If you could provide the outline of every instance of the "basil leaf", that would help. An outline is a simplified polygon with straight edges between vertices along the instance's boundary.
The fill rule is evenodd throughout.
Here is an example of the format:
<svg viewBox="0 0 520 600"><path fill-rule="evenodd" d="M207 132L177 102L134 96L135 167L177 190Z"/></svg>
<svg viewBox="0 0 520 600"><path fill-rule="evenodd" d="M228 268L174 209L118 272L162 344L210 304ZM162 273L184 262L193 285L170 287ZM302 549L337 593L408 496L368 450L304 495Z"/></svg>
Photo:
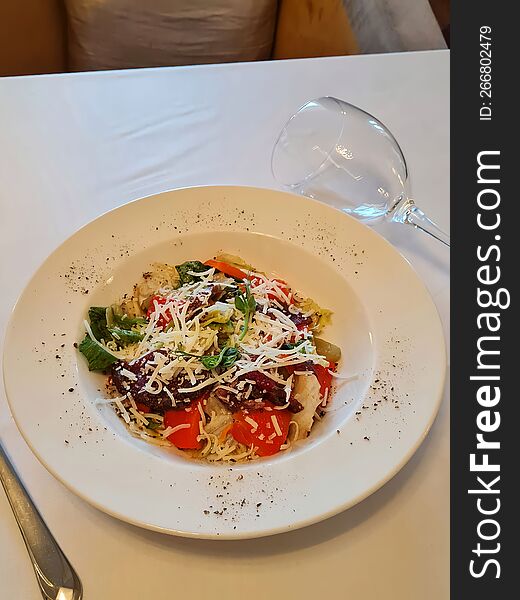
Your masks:
<svg viewBox="0 0 520 600"><path fill-rule="evenodd" d="M79 351L84 355L88 362L88 367L90 371L104 370L119 360L117 357L110 353L100 344L89 336L87 334L83 341L78 346Z"/></svg>
<svg viewBox="0 0 520 600"><path fill-rule="evenodd" d="M221 361L220 366L227 368L231 367L240 356L238 349L236 348L227 347L223 349L223 356Z"/></svg>
<svg viewBox="0 0 520 600"><path fill-rule="evenodd" d="M224 347L219 354L213 355L205 355L201 356L184 352L179 350L175 351L180 355L198 358L204 367L209 370L215 369L219 366L226 368L231 367L240 355L238 349L229 347Z"/></svg>
<svg viewBox="0 0 520 600"><path fill-rule="evenodd" d="M237 309L243 313L245 313L247 308L245 297L240 293L238 293L235 298L235 306Z"/></svg>
<svg viewBox="0 0 520 600"><path fill-rule="evenodd" d="M95 338L100 341L102 340L109 341L113 338L107 328L107 307L96 307L94 306L89 308L88 315L92 332Z"/></svg>
<svg viewBox="0 0 520 600"><path fill-rule="evenodd" d="M298 347L300 351L304 351L305 349L305 341L300 341L296 343L285 342L281 347L282 350L292 350Z"/></svg>
<svg viewBox="0 0 520 600"><path fill-rule="evenodd" d="M216 368L220 363L222 359L222 354L218 354L220 355L212 355L204 356L200 357L200 360L204 367L209 370Z"/></svg>
<svg viewBox="0 0 520 600"><path fill-rule="evenodd" d="M208 369L213 369L219 366L226 368L228 368L232 366L239 356L239 352L237 348L226 347L217 355L204 356L200 359L203 365Z"/></svg>
<svg viewBox="0 0 520 600"><path fill-rule="evenodd" d="M187 261L175 267L179 276L181 286L182 285L192 283L200 279L199 277L189 274L189 272L202 272L206 271L210 268L199 261Z"/></svg>
<svg viewBox="0 0 520 600"><path fill-rule="evenodd" d="M145 335L137 331L124 329L118 327L113 327L108 329L111 335L119 345L132 344L141 341Z"/></svg>

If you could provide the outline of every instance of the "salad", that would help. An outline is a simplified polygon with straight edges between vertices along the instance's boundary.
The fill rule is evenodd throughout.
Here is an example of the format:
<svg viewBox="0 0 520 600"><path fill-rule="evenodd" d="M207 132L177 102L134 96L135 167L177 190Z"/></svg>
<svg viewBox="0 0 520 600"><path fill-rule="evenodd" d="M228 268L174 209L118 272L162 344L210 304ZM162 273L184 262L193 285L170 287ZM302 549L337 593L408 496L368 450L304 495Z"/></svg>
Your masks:
<svg viewBox="0 0 520 600"><path fill-rule="evenodd" d="M288 449L295 441L308 436L316 420L325 414L341 353L339 348L318 336L331 319L331 313L297 292L285 280L264 274L237 257L221 255L202 263L195 259L176 266L155 263L134 288L117 303L107 307L91 306L85 323L86 335L78 346L92 371L101 371L107 375L107 402L111 403L132 434L159 445L174 446L190 456L211 461L242 461L275 454Z"/></svg>

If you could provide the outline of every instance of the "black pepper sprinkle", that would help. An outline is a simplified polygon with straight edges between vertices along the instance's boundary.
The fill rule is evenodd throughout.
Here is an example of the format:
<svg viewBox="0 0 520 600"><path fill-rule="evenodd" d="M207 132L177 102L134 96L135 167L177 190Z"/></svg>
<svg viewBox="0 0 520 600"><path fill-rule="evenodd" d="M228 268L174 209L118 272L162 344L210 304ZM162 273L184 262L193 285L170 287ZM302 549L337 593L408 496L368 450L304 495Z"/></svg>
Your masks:
<svg viewBox="0 0 520 600"><path fill-rule="evenodd" d="M70 392L74 392L74 388L72 387L67 390Z"/></svg>

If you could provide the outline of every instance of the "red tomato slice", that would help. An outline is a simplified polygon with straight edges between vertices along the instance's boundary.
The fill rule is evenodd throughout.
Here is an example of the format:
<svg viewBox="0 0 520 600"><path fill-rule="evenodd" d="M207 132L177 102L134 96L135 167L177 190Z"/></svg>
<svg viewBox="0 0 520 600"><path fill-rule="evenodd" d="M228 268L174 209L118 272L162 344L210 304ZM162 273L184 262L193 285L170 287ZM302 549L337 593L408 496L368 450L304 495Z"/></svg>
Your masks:
<svg viewBox="0 0 520 600"><path fill-rule="evenodd" d="M314 365L313 369L316 376L320 385L320 396L324 398L328 389L329 391L332 383L332 375L329 371L334 371L336 368L336 363L330 361L328 367L324 367L320 365Z"/></svg>
<svg viewBox="0 0 520 600"><path fill-rule="evenodd" d="M160 296L154 295L151 300L149 308L147 312L147 316L149 319L151 315L155 310L155 304L163 305L167 302L167 298ZM165 314L160 316L157 323L160 327L165 328L168 323L173 319L168 309Z"/></svg>
<svg viewBox="0 0 520 600"><path fill-rule="evenodd" d="M188 425L190 426L176 431L166 438L173 443L178 449L198 449L202 447L202 442L196 440L200 434L199 423L202 418L197 405L201 402L200 398L192 401L189 408L178 410L169 410L164 413L164 424L165 428L170 427L175 427L179 425Z"/></svg>
<svg viewBox="0 0 520 600"><path fill-rule="evenodd" d="M248 446L254 445L257 449L258 456L267 456L275 454L279 451L281 446L286 440L291 419L291 414L287 409L277 410L271 405L269 406L274 409L270 411L263 409L240 411L233 415L234 422L231 430L231 434L237 442L244 444ZM275 417L282 435L277 435L273 420ZM251 423L245 420L247 419L254 421L257 425L256 427Z"/></svg>
<svg viewBox="0 0 520 600"><path fill-rule="evenodd" d="M236 267L224 262L213 260L207 260L204 264L210 267L212 267L225 274L233 278L242 280L247 277L245 273Z"/></svg>

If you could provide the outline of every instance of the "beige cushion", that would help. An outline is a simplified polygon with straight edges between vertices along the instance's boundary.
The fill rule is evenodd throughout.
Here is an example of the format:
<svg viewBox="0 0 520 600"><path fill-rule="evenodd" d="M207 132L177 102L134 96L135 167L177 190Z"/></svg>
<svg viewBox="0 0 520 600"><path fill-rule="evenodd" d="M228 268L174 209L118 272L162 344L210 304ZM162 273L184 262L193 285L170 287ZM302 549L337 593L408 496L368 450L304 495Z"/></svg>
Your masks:
<svg viewBox="0 0 520 600"><path fill-rule="evenodd" d="M270 57L276 18L276 0L65 0L69 25L69 70L87 70L210 63L266 59Z"/></svg>

